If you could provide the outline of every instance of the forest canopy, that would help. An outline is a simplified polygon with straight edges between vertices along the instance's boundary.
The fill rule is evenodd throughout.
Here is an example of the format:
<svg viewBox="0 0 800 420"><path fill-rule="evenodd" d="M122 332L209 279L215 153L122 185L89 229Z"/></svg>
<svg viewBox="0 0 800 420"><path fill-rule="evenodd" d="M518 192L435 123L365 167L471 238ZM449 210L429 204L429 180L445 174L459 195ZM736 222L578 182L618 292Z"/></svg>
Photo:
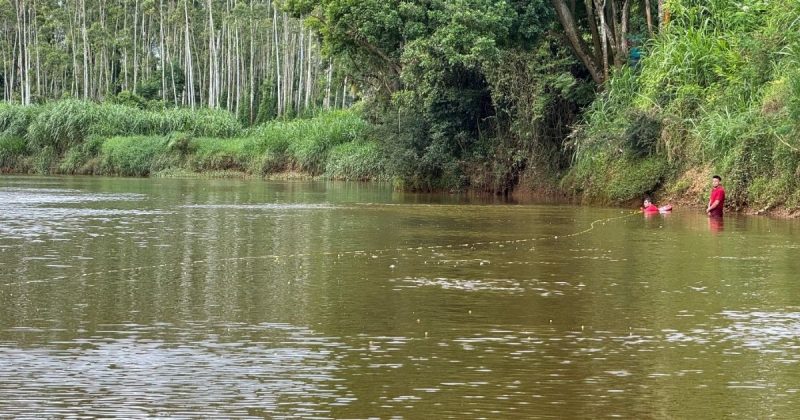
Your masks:
<svg viewBox="0 0 800 420"><path fill-rule="evenodd" d="M142 107L161 108L168 106L223 108L235 114L245 123L252 124L283 116L302 115L314 109L347 106L354 100L344 76L336 67L334 60L321 54L317 37L297 19L291 17L272 0L237 1L233 0L10 0L0 11L0 89L3 100L28 104L63 98L120 102Z"/></svg>

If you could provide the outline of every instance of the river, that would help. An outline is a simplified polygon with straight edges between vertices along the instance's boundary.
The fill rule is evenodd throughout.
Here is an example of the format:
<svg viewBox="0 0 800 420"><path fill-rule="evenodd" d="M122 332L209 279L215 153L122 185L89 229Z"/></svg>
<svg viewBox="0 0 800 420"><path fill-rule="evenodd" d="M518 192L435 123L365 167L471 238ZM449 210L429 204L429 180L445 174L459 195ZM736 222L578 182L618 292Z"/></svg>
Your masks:
<svg viewBox="0 0 800 420"><path fill-rule="evenodd" d="M673 214L648 217L618 208L594 208L560 204L497 203L485 198L399 193L384 185L331 182L151 179L13 176L0 178L0 417L61 417L392 418L597 418L800 418L800 222L729 214L722 223L711 223L699 210L676 208Z"/></svg>

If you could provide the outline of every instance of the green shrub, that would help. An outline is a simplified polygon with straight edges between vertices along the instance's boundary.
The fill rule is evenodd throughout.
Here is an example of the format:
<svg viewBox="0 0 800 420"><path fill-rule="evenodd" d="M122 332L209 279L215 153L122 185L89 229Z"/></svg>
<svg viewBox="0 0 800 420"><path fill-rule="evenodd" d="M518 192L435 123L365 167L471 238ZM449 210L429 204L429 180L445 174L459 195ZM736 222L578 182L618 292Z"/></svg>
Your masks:
<svg viewBox="0 0 800 420"><path fill-rule="evenodd" d="M366 122L353 113L346 111L335 111L323 114L313 119L307 120L298 120L293 122L294 126L288 131L291 141L288 147L288 151L297 169L315 175L321 174L325 169L328 154L333 147L363 137L366 127Z"/></svg>
<svg viewBox="0 0 800 420"><path fill-rule="evenodd" d="M748 186L747 191L747 199L748 205L759 209L773 207L785 203L789 198L786 193L795 187L791 179L784 177L758 176L753 179Z"/></svg>
<svg viewBox="0 0 800 420"><path fill-rule="evenodd" d="M645 195L651 194L659 188L668 175L669 167L663 158L656 156L643 159L631 158L618 160L610 166L611 176L606 187L606 196L614 202L623 202L638 199Z"/></svg>
<svg viewBox="0 0 800 420"><path fill-rule="evenodd" d="M174 132L176 133L169 133L167 147L169 151L176 153L182 156L189 155L195 151L195 146L192 142L192 136L187 133Z"/></svg>
<svg viewBox="0 0 800 420"><path fill-rule="evenodd" d="M331 151L326 166L325 175L331 178L349 180L359 180L380 179L385 178L384 158L377 143L365 141L354 141L335 146Z"/></svg>
<svg viewBox="0 0 800 420"><path fill-rule="evenodd" d="M248 166L248 159L243 154L244 145L252 141L251 139L245 138L224 139L212 138L197 138L191 142L194 152L190 158L190 168L197 171L245 170Z"/></svg>
<svg viewBox="0 0 800 420"><path fill-rule="evenodd" d="M657 117L644 112L635 112L631 118L631 122L625 132L624 138L626 149L630 151L635 157L642 157L653 153L660 136L662 127L661 122Z"/></svg>
<svg viewBox="0 0 800 420"><path fill-rule="evenodd" d="M44 146L32 154L30 163L33 170L34 171L39 174L50 174L58 161L58 154L52 146Z"/></svg>
<svg viewBox="0 0 800 420"><path fill-rule="evenodd" d="M92 174L98 171L98 156L105 139L99 136L89 136L84 143L74 146L67 151L64 157L59 164L58 168L59 172L69 174Z"/></svg>
<svg viewBox="0 0 800 420"><path fill-rule="evenodd" d="M796 68L788 74L788 106L789 114L795 125L800 125L800 69ZM796 54L799 56L795 63L800 66L800 45L798 45Z"/></svg>
<svg viewBox="0 0 800 420"><path fill-rule="evenodd" d="M562 182L562 187L581 195L587 200L594 201L622 203L634 200L639 200L642 196L651 194L658 190L670 175L671 167L661 156L652 156L645 158L638 158L631 155L616 157L614 155L600 154L592 158L583 159L576 164Z"/></svg>
<svg viewBox="0 0 800 420"><path fill-rule="evenodd" d="M100 117L93 104L75 100L58 101L51 105L44 105L42 110L32 122L28 128L27 137L31 147L38 149L50 147L54 153L61 154L69 148L82 142L89 133Z"/></svg>
<svg viewBox="0 0 800 420"><path fill-rule="evenodd" d="M26 154L26 144L24 139L18 136L4 135L0 135L0 170L5 168L10 169L14 169L19 160Z"/></svg>
<svg viewBox="0 0 800 420"><path fill-rule="evenodd" d="M29 126L36 117L42 108L39 106L23 106L15 104L0 103L0 135L19 137L25 137Z"/></svg>
<svg viewBox="0 0 800 420"><path fill-rule="evenodd" d="M141 96L137 94L127 90L122 90L113 99L113 103L135 108L144 109L147 107L147 100Z"/></svg>
<svg viewBox="0 0 800 420"><path fill-rule="evenodd" d="M167 149L168 140L164 137L156 136L136 136L134 137L114 137L107 140L102 144L100 155L100 167L103 173L128 176L147 176L152 172L157 171L169 166L163 163L167 160L164 156Z"/></svg>

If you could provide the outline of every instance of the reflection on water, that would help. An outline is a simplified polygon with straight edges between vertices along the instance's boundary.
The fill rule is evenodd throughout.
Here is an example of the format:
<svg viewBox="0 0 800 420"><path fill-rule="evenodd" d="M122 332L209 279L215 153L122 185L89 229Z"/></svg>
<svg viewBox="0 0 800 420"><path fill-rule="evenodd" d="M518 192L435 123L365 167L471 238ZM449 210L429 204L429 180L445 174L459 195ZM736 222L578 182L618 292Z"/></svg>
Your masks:
<svg viewBox="0 0 800 420"><path fill-rule="evenodd" d="M55 238L90 227L94 224L112 222L119 223L120 219L127 222L132 217L155 213L134 209L125 209L91 208L92 203L141 200L144 196L140 194L93 194L67 189L63 190L53 189L16 187L0 189L0 201L2 208L0 215L0 235L7 239L21 239L30 240Z"/></svg>
<svg viewBox="0 0 800 420"><path fill-rule="evenodd" d="M673 214L646 217L617 209L595 209L558 205L501 205L463 197L401 194L379 185L260 181L8 177L0 180L0 413L14 417L301 417L306 418L423 417L628 417L641 418L798 417L800 305L796 286L798 222L728 216L723 230L698 211L676 209Z"/></svg>
<svg viewBox="0 0 800 420"><path fill-rule="evenodd" d="M717 233L722 232L724 229L724 219L721 217L708 217L709 230L712 232Z"/></svg>

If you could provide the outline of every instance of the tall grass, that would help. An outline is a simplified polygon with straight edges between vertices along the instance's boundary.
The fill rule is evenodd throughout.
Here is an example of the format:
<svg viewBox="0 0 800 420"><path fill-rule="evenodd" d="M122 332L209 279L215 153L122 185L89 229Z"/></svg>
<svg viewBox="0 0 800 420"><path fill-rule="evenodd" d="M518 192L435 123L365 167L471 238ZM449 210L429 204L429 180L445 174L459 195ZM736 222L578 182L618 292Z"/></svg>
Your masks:
<svg viewBox="0 0 800 420"><path fill-rule="evenodd" d="M13 169L24 155L26 150L26 145L23 137L1 134L0 135L0 172L4 171L9 171Z"/></svg>
<svg viewBox="0 0 800 420"><path fill-rule="evenodd" d="M335 146L330 152L325 173L329 177L334 179L359 180L380 179L385 178L386 171L385 166L385 158L377 143L365 141L353 141Z"/></svg>
<svg viewBox="0 0 800 420"><path fill-rule="evenodd" d="M154 172L171 173L233 171L256 176L262 176L281 171L296 171L312 176L323 175L336 178L361 179L380 177L383 171L382 154L375 143L368 140L369 126L354 110L322 113L314 118L270 122L244 130L231 114L224 111L175 109L160 111L150 111L113 104L101 104L72 100L67 100L48 104L24 107L18 105L0 104L0 170L50 172L74 174L105 174L135 176L146 176ZM357 146L338 148L356 142Z"/></svg>
<svg viewBox="0 0 800 420"><path fill-rule="evenodd" d="M114 137L107 140L101 145L99 166L102 173L130 176L146 176L152 173L171 166L170 156L167 154L168 148L168 141L165 137L155 136L151 137L145 136L135 136L133 137Z"/></svg>
<svg viewBox="0 0 800 420"><path fill-rule="evenodd" d="M41 105L24 106L7 104L0 105L0 133L4 134L24 137L32 150L50 147L58 153L64 153L71 147L81 143L93 135L106 137L139 135L143 136L166 135L172 132L187 132L197 136L229 137L241 134L243 129L240 123L229 113L225 111L204 109L196 111L185 109L169 109L161 111L151 111L114 104L103 104L74 100L64 100Z"/></svg>
<svg viewBox="0 0 800 420"><path fill-rule="evenodd" d="M23 106L16 104L0 103L0 136L6 136L23 137L27 134L29 125L36 117L42 108L38 106Z"/></svg>

